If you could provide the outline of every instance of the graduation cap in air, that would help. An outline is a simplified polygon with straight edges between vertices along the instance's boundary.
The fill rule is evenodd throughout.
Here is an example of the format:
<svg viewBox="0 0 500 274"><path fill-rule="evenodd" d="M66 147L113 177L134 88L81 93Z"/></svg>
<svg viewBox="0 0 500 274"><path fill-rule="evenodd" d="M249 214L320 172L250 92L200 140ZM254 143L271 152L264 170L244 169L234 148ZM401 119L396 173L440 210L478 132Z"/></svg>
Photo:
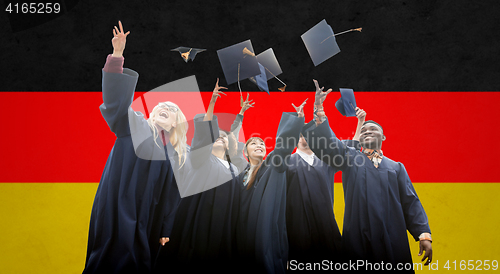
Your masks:
<svg viewBox="0 0 500 274"><path fill-rule="evenodd" d="M252 53L254 52L250 39L245 41L222 49L217 51L220 63L222 67L225 78L228 85L233 83L238 82L238 86L240 81L261 74L256 56Z"/></svg>
<svg viewBox="0 0 500 274"><path fill-rule="evenodd" d="M327 24L325 18L322 21L310 29L301 36L304 43L315 66L320 64L340 52L340 49L336 41L335 36L349 32L354 31L361 31L362 28L347 30L335 35L331 27Z"/></svg>
<svg viewBox="0 0 500 274"><path fill-rule="evenodd" d="M283 84L284 86L278 89L283 92L287 85L276 76L282 73L282 71L271 47L265 51L261 53L256 56L257 58L261 74L254 77L248 78L258 86L261 91L266 91L269 95L269 91L267 81L272 78L275 78Z"/></svg>
<svg viewBox="0 0 500 274"><path fill-rule="evenodd" d="M206 50L207 49L203 49L184 47L178 47L170 51L179 51L180 54L183 59L187 64L188 60L194 61L196 54L202 52Z"/></svg>
<svg viewBox="0 0 500 274"><path fill-rule="evenodd" d="M340 88L341 97L335 104L335 105L338 110L343 116L350 117L356 116L356 103L354 94L353 89Z"/></svg>

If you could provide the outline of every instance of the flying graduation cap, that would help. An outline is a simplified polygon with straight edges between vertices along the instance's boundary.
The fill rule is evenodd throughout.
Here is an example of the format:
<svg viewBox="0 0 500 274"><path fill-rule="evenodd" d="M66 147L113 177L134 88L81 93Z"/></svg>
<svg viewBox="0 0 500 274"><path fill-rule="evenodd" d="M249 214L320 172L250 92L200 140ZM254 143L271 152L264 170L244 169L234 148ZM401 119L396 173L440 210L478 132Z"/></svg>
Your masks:
<svg viewBox="0 0 500 274"><path fill-rule="evenodd" d="M353 29L341 32L335 35L331 27L327 24L325 18L322 21L310 29L301 36L304 43L315 66L320 64L340 52L340 49L336 41L335 36L349 32L354 31L360 31L361 33L362 28Z"/></svg>
<svg viewBox="0 0 500 274"><path fill-rule="evenodd" d="M248 78L258 86L260 90L265 91L269 94L269 89L266 81L271 77L275 77L276 78L285 85L285 87L279 88L283 92L286 86L286 85L275 76L282 72L272 50L272 49L267 50L257 57L254 52L250 39L245 41L219 50L217 52L226 80L227 84L231 84L237 82L240 93L241 101L243 103L242 91L240 85L240 81Z"/></svg>
<svg viewBox="0 0 500 274"><path fill-rule="evenodd" d="M341 97L335 104L335 106L342 115L347 117L351 117L356 116L356 102L354 94L353 89L340 88Z"/></svg>
<svg viewBox="0 0 500 274"><path fill-rule="evenodd" d="M253 53L253 48L250 40L246 40L246 41L221 49L217 51L220 63L222 67L225 78L228 85L237 82L239 83L240 81L260 74L260 70L257 59L254 55L248 53L248 52Z"/></svg>
<svg viewBox="0 0 500 274"><path fill-rule="evenodd" d="M268 93L269 95L269 90L266 75L265 68L262 64L258 63L260 71L260 74L253 77L250 77L249 80L253 82L253 83L257 85L260 91L264 91Z"/></svg>
<svg viewBox="0 0 500 274"><path fill-rule="evenodd" d="M178 47L170 51L179 51L180 54L183 59L187 64L188 60L194 61L196 54L202 52L206 50L207 49L203 49L184 47Z"/></svg>
<svg viewBox="0 0 500 274"><path fill-rule="evenodd" d="M257 84L257 85L261 91L266 91L269 95L269 91L267 81L272 78L275 78L285 86L278 88L281 92L285 91L286 84L276 76L282 73L280 66L275 56L272 48L270 48L265 51L261 53L256 56L258 61L259 66L261 71L260 75L250 78L251 81Z"/></svg>

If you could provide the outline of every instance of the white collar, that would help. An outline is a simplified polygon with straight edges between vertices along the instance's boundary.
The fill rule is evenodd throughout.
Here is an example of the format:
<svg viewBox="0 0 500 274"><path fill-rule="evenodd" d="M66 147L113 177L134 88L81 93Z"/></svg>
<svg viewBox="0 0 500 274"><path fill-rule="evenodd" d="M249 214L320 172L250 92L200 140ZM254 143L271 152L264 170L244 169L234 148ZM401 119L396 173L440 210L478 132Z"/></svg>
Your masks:
<svg viewBox="0 0 500 274"><path fill-rule="evenodd" d="M215 157L227 168L229 168L229 162L226 160L220 159L219 157Z"/></svg>
<svg viewBox="0 0 500 274"><path fill-rule="evenodd" d="M296 152L300 157L310 165L312 166L312 165L314 161L315 155L314 153L310 155L307 154L303 152L298 149L297 148Z"/></svg>

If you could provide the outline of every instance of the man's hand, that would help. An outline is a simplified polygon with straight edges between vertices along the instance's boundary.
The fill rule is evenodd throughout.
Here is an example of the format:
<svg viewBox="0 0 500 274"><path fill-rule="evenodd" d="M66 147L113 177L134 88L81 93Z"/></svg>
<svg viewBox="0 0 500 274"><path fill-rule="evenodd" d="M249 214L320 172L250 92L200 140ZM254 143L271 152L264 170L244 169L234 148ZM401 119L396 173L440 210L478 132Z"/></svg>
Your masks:
<svg viewBox="0 0 500 274"><path fill-rule="evenodd" d="M355 110L356 112L356 117L357 117L359 122L362 123L365 121L366 116L366 112L362 109L361 109L358 107L357 106Z"/></svg>
<svg viewBox="0 0 500 274"><path fill-rule="evenodd" d="M124 33L123 27L121 21L118 21L120 30L115 26L113 30L114 37L112 38L113 52L113 57L122 57L123 52L125 48L126 42L126 37L130 34L130 30L126 33Z"/></svg>
<svg viewBox="0 0 500 274"><path fill-rule="evenodd" d="M333 89L329 89L325 92L324 90L323 92L324 87L319 88L319 84L318 84L317 80L313 79L316 89L315 98L315 105L318 106L322 105L327 96L332 90Z"/></svg>
<svg viewBox="0 0 500 274"><path fill-rule="evenodd" d="M254 106L255 102L254 103L250 103L254 100L250 100L249 102L249 95L247 92L247 98L246 100L241 102L241 109L239 114L242 115L244 115L244 112L249 109L249 108ZM243 100L242 97L241 100Z"/></svg>
<svg viewBox="0 0 500 274"><path fill-rule="evenodd" d="M292 103L292 105L295 109L298 115L298 117L304 117L303 106L307 103L305 102L309 99L307 97L304 102L300 105L298 107L296 106Z"/></svg>
<svg viewBox="0 0 500 274"><path fill-rule="evenodd" d="M431 241L427 240L420 240L419 242L420 250L418 256L420 256L424 253L422 252L425 251L425 255L423 257L421 261L427 260L424 264L425 266L430 264L432 260L432 245Z"/></svg>
<svg viewBox="0 0 500 274"><path fill-rule="evenodd" d="M163 247L165 244L165 243L169 242L169 237L163 237L161 238L160 238L159 242Z"/></svg>

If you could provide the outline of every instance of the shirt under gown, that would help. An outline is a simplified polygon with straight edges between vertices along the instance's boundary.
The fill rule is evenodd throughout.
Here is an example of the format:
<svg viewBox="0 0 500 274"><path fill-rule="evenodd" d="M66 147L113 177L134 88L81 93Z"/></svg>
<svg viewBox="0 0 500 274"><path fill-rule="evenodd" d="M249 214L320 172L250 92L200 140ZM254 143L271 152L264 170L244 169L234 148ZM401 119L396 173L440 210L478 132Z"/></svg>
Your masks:
<svg viewBox="0 0 500 274"><path fill-rule="evenodd" d="M342 249L350 260L362 259L377 262L392 263L394 268L399 263L411 263L412 260L408 242L407 229L416 241L421 233L430 232L427 216L403 164L384 157L377 169L367 156L358 150L347 146L337 139L326 121L316 127L313 121L304 127L303 134L312 150L317 156L330 165L342 171L342 179L344 192L345 208L342 238Z"/></svg>

